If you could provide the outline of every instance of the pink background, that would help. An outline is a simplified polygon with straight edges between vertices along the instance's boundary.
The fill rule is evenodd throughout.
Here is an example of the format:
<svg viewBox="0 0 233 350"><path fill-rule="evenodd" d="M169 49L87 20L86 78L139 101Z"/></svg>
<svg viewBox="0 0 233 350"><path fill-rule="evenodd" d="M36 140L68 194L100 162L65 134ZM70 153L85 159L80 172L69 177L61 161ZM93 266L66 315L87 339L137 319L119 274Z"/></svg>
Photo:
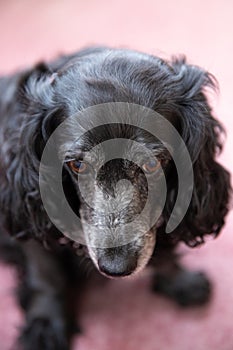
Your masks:
<svg viewBox="0 0 233 350"><path fill-rule="evenodd" d="M120 0L116 1L104 0L69 0L10 0L6 1L0 0L0 73L7 73L45 58L51 58L60 53L70 52L91 44L107 44L111 46L128 47L167 57L172 54L185 53L191 62L203 66L216 76L220 84L220 96L212 96L215 113L225 126L228 134L225 150L220 160L228 169L233 170L232 155L233 144L232 91L233 71L232 67L233 57L233 2L229 0L178 0L174 1L162 0ZM233 216L231 211L221 236L216 241L211 241L200 249L193 250L181 249L187 253L183 259L186 264L193 268L206 270L214 283L214 296L212 301L207 307L185 310L181 310L168 300L152 294L149 289L150 270L134 279L114 281L88 289L84 297L79 317L84 333L74 338L73 350L119 350L171 350L233 350L233 238L231 234L233 226ZM18 332L18 327L23 323L23 316L16 304L13 293L15 284L14 271L8 267L0 264L0 350L9 350Z"/></svg>

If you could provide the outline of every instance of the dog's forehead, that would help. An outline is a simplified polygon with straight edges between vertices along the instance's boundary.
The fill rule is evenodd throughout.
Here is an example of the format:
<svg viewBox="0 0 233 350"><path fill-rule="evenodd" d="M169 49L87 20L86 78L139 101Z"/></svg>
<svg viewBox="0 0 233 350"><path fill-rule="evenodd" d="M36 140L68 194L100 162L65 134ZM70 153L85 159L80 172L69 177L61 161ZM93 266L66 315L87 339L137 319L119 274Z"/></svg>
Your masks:
<svg viewBox="0 0 233 350"><path fill-rule="evenodd" d="M74 158L84 159L89 162L102 163L112 159L120 158L132 160L134 162L154 156L169 154L167 145L147 131L129 124L110 124L108 125L102 125L85 132L80 135L80 130L70 129L70 140L66 139L65 143L61 145L60 149L61 157L69 159Z"/></svg>
<svg viewBox="0 0 233 350"><path fill-rule="evenodd" d="M89 161L96 161L109 160L119 158L135 160L143 158L150 157L152 154L157 155L166 150L165 146L162 142L151 135L149 133L130 126L120 127L119 125L112 127L102 127L88 132L80 138L76 140L73 145L73 150L83 158Z"/></svg>
<svg viewBox="0 0 233 350"><path fill-rule="evenodd" d="M131 140L135 142L123 143L118 145L123 151L128 147L132 148L136 150L138 148L136 143L143 144L150 149L157 148L160 144L162 147L162 142L157 138L151 134L147 131L133 125L116 123L114 124L102 125L99 127L94 128L84 133L76 139L75 145L81 149L88 150L108 140L120 140L122 139Z"/></svg>
<svg viewBox="0 0 233 350"><path fill-rule="evenodd" d="M149 149L146 149L144 144L141 144L131 140L123 139L110 139L112 140L105 141L93 147L91 150L82 152L82 158L90 162L105 162L114 159L119 159L119 158L127 160L135 161L139 160L143 158L150 157L151 153Z"/></svg>

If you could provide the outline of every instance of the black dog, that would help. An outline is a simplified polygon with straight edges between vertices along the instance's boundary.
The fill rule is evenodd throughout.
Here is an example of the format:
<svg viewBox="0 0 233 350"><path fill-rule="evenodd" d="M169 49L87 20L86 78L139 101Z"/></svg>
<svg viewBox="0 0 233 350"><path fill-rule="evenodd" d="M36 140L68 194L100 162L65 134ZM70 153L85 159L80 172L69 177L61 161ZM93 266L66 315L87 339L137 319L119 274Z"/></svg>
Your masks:
<svg viewBox="0 0 233 350"><path fill-rule="evenodd" d="M211 288L207 278L201 272L189 272L180 267L174 249L181 240L192 247L204 242L205 235L217 236L221 229L228 211L231 188L229 174L214 158L222 146L220 138L224 129L212 115L205 93L205 88L216 88L216 83L212 75L197 67L187 64L184 58L165 61L159 58L133 51L104 48L90 48L69 56L65 56L51 63L38 65L30 70L0 79L0 243L2 258L21 266L21 283L18 298L26 312L26 325L22 333L21 340L24 349L67 349L72 328L72 310L67 303L74 300L70 293L81 286L86 276L86 264L92 262L102 274L108 277L120 277L137 273L149 262L156 268L152 289L170 297L183 306L205 303L209 299ZM178 175L173 158L162 142L148 131L134 125L113 123L92 128L92 119L85 120L88 131L81 135L81 125L71 125L66 130L66 138L55 146L58 158L62 154L64 161L62 174L63 188L68 202L81 221L86 245L79 244L64 236L49 219L42 202L39 185L39 167L45 145L55 129L69 117L86 108L109 102L120 102L144 106L160 114L174 126L184 141L190 154L194 176L194 187L190 204L184 218L170 234L164 232L176 201L178 190ZM124 239L124 226L143 210L148 195L147 176L151 178L156 190L159 186L162 170L166 177L167 189L166 201L161 215L151 229L142 234L145 221L141 220L133 233L135 239L115 247L106 236L106 227L110 230L117 229ZM140 153L141 166L123 156L116 158L99 165L100 158L86 160L85 152L107 140L120 138L134 141L149 149L157 157L152 159ZM131 192L125 184L120 195L123 210L116 213L108 213L103 200L117 197L117 185L120 180L126 180L132 184ZM90 197L96 211L87 203L80 192L79 179L83 182L84 190ZM93 187L89 186L89 179L95 167L99 169ZM156 203L149 210L156 210ZM93 227L90 233L89 224Z"/></svg>

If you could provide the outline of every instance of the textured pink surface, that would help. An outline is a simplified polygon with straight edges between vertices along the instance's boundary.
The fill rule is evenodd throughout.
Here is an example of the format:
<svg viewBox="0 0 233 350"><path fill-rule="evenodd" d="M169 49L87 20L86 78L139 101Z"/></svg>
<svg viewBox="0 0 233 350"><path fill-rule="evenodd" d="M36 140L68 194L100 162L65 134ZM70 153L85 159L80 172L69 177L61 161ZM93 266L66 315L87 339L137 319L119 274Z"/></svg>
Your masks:
<svg viewBox="0 0 233 350"><path fill-rule="evenodd" d="M227 0L223 1L179 0L175 1L129 0L110 1L106 0L67 1L63 0L40 1L24 0L0 1L0 73L8 72L42 59L52 57L61 52L69 52L90 44L108 44L112 46L125 46L165 56L172 54L185 53L191 61L203 66L215 74L219 81L221 90L220 96L213 101L215 111L226 127L228 134L225 150L220 161L232 171L233 125L232 111L233 51L233 26L232 19L233 3ZM206 307L187 310L181 310L168 301L149 292L149 271L134 279L114 281L88 289L84 297L80 318L84 333L74 339L74 350L122 350L171 350L233 350L233 238L230 233L233 228L233 216L231 212L223 233L216 241L210 242L200 249L190 251L184 258L185 263L191 267L205 270L213 280L215 288L213 302ZM9 350L16 336L18 327L23 322L23 316L17 307L13 295L15 283L14 271L2 265L0 269L0 350Z"/></svg>

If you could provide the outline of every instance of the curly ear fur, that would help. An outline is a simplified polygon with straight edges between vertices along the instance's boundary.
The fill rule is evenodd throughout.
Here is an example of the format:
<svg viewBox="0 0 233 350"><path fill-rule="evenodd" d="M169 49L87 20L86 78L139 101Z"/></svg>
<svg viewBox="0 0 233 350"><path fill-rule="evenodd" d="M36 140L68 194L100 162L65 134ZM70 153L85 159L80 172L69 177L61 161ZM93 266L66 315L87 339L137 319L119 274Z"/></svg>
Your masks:
<svg viewBox="0 0 233 350"><path fill-rule="evenodd" d="M9 117L12 121L17 123L16 115L20 114L20 124L14 127L9 126L10 132L7 136L7 140L6 144L9 148L5 148L2 165L5 169L5 176L1 180L0 188L2 195L0 196L1 204L8 212L10 219L6 221L10 232L20 238L29 234L41 236L45 234L45 230L50 226L49 221L43 209L38 188L38 171L41 151L44 146L46 141L45 130L51 129L55 126L50 124L56 120L53 116L56 110L52 100L51 73L45 65L41 64L32 70L22 73L17 77L17 81L13 82L17 86L11 99L15 102L10 104L5 113L5 118ZM2 101L1 109L4 109L4 95ZM12 216L16 219L12 222Z"/></svg>
<svg viewBox="0 0 233 350"><path fill-rule="evenodd" d="M194 189L192 199L186 215L183 221L172 234L175 240L182 240L190 246L195 246L204 242L204 235L209 234L218 235L224 223L224 219L229 209L229 204L231 192L230 175L228 171L215 160L216 155L222 150L221 136L225 132L220 123L213 116L207 98L205 91L206 88L216 89L216 81L212 75L198 67L186 64L185 58L180 59L174 59L171 66L176 77L177 85L176 90L177 94L174 98L176 106L175 109L179 115L180 131L182 137L189 151L193 163L194 179ZM168 220L175 201L173 189L173 195L168 196L165 212L166 221ZM177 191L177 183L174 190Z"/></svg>

